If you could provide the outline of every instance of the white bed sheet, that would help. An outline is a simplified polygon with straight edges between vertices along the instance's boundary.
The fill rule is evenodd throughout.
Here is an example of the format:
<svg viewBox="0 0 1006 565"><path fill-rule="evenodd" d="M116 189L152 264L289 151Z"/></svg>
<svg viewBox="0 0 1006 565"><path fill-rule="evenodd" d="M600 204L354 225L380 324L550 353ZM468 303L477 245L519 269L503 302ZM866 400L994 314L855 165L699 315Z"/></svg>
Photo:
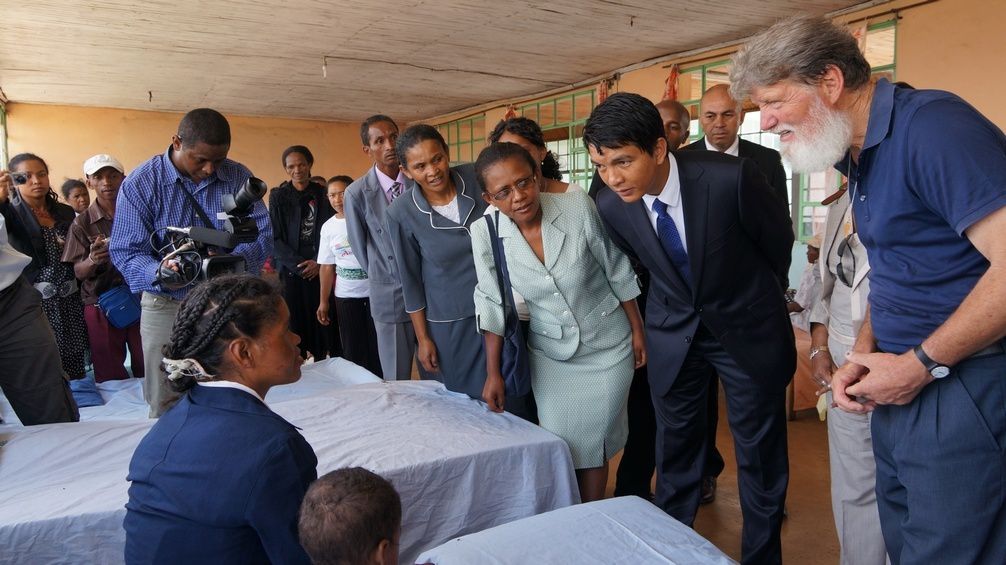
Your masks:
<svg viewBox="0 0 1006 565"><path fill-rule="evenodd" d="M335 388L306 374L301 385L290 385L289 392L271 391L266 400L272 409L300 428L317 453L319 475L344 466L362 466L389 478L401 495L404 507L400 562L411 563L420 552L452 538L579 502L568 446L557 437L512 415L490 413L485 405L449 391L433 381L380 382ZM39 564L72 563L122 563L123 527L128 485L125 478L132 452L153 421L120 419L26 427L3 426L0 434L0 563ZM312 390L306 397L295 389L300 386Z"/></svg>
<svg viewBox="0 0 1006 565"><path fill-rule="evenodd" d="M421 554L416 563L442 565L491 565L545 563L607 564L622 563L638 565L653 564L708 564L723 565L735 563L710 542L645 500L632 495L568 507L520 520L453 540Z"/></svg>
<svg viewBox="0 0 1006 565"><path fill-rule="evenodd" d="M362 367L345 359L336 357L302 366L302 379L296 383L274 387L269 393L269 404L282 401L310 396L319 392L327 391L357 384L380 382L380 378ZM147 420L149 410L143 396L141 379L106 381L97 385L105 405L80 408L81 421L104 420ZM14 413L8 400L0 392L0 417L6 424L21 427L20 421ZM7 429L0 425L0 430Z"/></svg>

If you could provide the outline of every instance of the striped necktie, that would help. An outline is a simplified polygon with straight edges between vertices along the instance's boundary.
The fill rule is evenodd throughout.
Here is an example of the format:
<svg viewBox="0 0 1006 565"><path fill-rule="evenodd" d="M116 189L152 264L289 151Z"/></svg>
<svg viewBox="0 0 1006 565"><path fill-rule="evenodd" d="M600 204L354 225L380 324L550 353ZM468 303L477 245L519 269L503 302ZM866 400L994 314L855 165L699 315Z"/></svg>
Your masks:
<svg viewBox="0 0 1006 565"><path fill-rule="evenodd" d="M395 181L391 186L389 191L392 201L402 194L403 190L403 185L401 182Z"/></svg>

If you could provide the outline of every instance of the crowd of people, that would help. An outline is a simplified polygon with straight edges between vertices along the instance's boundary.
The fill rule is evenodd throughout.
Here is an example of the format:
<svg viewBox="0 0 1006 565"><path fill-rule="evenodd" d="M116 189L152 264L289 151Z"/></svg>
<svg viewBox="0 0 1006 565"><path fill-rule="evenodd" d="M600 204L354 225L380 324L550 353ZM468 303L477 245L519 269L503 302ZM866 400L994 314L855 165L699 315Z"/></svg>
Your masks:
<svg viewBox="0 0 1006 565"><path fill-rule="evenodd" d="M263 402L270 387L297 381L304 359L341 355L391 382L418 375L539 425L567 442L583 502L604 498L610 457L625 448L614 492L643 496L689 527L702 503L713 501L723 462L715 444L720 384L734 441L743 526L742 563L779 563L789 470L785 399L797 358L790 313L803 312L811 338L812 377L826 399L833 509L843 563L994 563L1006 554L1006 410L1003 384L1006 287L1006 139L1000 129L955 95L872 79L869 65L849 32L821 18L793 18L751 39L734 57L729 86L712 86L699 103L704 136L687 146L690 116L682 104L616 92L594 108L582 132L596 174L589 190L566 183L537 123L521 116L500 121L475 163L453 164L449 146L437 129L420 123L401 131L390 117L377 113L361 123L361 143L373 166L361 177L312 178L313 154L294 144L280 158L289 178L250 210L258 235L227 251L243 257L248 274L213 277L200 284L162 285L181 268L176 257L163 255L173 225L218 228L221 197L238 191L253 175L228 157L231 140L227 119L212 109L186 113L167 150L128 173L112 155L96 155L83 163L84 183L65 182L59 202L42 157L20 153L0 173L0 335L3 390L24 425L74 421L79 414L66 380L83 379L88 350L97 381L144 376L144 393L156 422L132 456L126 525L126 563L163 561L388 563L396 561L402 504L388 482L362 469L341 470L317 479L317 458L298 431ZM782 157L799 173L836 168L850 181L825 201L829 211L800 295L786 299L794 236ZM504 372L507 316L519 318L530 366L531 394L508 396ZM780 135L781 154L738 137L746 99L760 108L762 129ZM103 297L124 288L137 297L138 320L123 327L102 306ZM270 256L280 278L278 287L257 275Z"/></svg>

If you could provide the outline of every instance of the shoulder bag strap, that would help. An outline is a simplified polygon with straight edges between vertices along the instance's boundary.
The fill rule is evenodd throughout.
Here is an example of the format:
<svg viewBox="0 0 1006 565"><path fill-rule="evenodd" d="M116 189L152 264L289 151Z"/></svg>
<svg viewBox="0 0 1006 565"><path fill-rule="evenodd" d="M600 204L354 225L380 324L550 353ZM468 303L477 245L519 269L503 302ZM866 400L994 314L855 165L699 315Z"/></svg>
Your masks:
<svg viewBox="0 0 1006 565"><path fill-rule="evenodd" d="M217 229L216 225L211 221L202 207L194 197L185 187L182 183L176 181L175 185L187 198L193 206L197 214L207 227L211 229Z"/></svg>
<svg viewBox="0 0 1006 565"><path fill-rule="evenodd" d="M494 221L487 221L489 232L493 242L493 253L496 270L498 286L501 294L501 298L504 311L504 320L505 334L509 335L511 327L511 318L516 315L516 308L513 302L512 291L502 241L498 233L499 211L496 211L494 215Z"/></svg>

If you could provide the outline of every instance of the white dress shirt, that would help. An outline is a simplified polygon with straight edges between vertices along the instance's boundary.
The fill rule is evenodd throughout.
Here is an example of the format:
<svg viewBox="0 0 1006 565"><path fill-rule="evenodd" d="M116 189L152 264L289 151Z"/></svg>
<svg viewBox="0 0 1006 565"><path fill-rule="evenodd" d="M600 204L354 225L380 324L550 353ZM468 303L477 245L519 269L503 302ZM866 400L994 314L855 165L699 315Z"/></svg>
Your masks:
<svg viewBox="0 0 1006 565"><path fill-rule="evenodd" d="M687 253L688 249L685 232L685 227L681 194L680 177L677 168L676 161L672 153L668 153L668 161L670 166L667 180L660 194L656 196L645 194L642 198L653 228L660 237L657 228L657 214L652 207L654 201L658 199L667 205L666 212L674 222L680 238L682 246Z"/></svg>
<svg viewBox="0 0 1006 565"><path fill-rule="evenodd" d="M739 134L735 139L733 143L727 150L722 152L723 153L737 157L739 157ZM707 150L719 152L719 151L711 142L708 137L704 137L703 140L707 149Z"/></svg>

